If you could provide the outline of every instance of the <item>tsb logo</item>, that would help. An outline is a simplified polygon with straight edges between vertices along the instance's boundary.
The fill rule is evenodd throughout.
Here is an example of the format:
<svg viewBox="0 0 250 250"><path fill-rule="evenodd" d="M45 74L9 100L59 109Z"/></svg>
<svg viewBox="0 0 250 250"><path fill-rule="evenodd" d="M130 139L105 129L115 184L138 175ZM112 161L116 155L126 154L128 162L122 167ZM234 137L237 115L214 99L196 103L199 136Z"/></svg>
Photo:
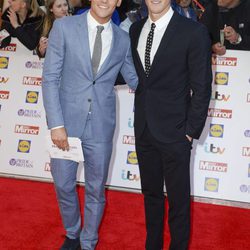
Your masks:
<svg viewBox="0 0 250 250"><path fill-rule="evenodd" d="M27 91L26 98L26 103L29 103L36 104L38 101L39 92L35 91Z"/></svg>
<svg viewBox="0 0 250 250"><path fill-rule="evenodd" d="M225 72L216 72L215 75L215 84L218 85L228 85L228 79L229 73Z"/></svg>
<svg viewBox="0 0 250 250"><path fill-rule="evenodd" d="M135 151L128 151L127 158L127 164L138 165L138 163L137 156Z"/></svg>
<svg viewBox="0 0 250 250"><path fill-rule="evenodd" d="M31 142L30 140L19 140L18 146L18 150L16 151L23 153L28 153L30 152Z"/></svg>
<svg viewBox="0 0 250 250"><path fill-rule="evenodd" d="M224 125L220 124L210 124L210 127L209 136L212 137L222 138L223 137L224 129Z"/></svg>
<svg viewBox="0 0 250 250"><path fill-rule="evenodd" d="M205 191L214 192L218 192L219 184L219 179L215 178L207 178L206 176L205 181L204 189Z"/></svg>

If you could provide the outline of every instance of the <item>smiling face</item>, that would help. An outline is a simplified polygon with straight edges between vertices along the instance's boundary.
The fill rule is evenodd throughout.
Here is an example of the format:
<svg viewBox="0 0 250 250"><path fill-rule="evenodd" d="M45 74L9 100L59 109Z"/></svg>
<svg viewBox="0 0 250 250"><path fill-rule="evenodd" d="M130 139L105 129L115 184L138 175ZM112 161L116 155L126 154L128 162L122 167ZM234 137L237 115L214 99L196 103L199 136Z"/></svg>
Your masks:
<svg viewBox="0 0 250 250"><path fill-rule="evenodd" d="M54 4L53 4L51 9L49 10L53 13L55 18L60 18L67 15L68 13L68 4L66 0L55 0Z"/></svg>
<svg viewBox="0 0 250 250"><path fill-rule="evenodd" d="M146 4L148 8L149 15L152 20L154 22L161 18L169 9L171 4L171 0L145 0Z"/></svg>
<svg viewBox="0 0 250 250"><path fill-rule="evenodd" d="M110 20L112 15L115 10L115 8L120 6L122 0L91 0L91 7L90 12L91 14L98 23L103 24L109 21Z"/></svg>

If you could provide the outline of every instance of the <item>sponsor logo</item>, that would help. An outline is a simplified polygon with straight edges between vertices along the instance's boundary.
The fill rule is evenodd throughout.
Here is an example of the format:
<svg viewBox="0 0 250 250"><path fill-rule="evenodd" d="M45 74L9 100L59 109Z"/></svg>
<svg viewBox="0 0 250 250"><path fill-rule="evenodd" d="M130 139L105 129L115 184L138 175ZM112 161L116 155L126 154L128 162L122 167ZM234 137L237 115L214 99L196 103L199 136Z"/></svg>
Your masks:
<svg viewBox="0 0 250 250"><path fill-rule="evenodd" d="M225 148L222 148L214 146L214 144L210 144L206 143L205 144L204 148L205 152L209 153L218 154L222 155L225 151Z"/></svg>
<svg viewBox="0 0 250 250"><path fill-rule="evenodd" d="M123 138L123 144L126 144L135 145L135 137L134 136L124 135Z"/></svg>
<svg viewBox="0 0 250 250"><path fill-rule="evenodd" d="M16 50L16 44L10 43L7 47L3 48L0 49L0 51L2 51L15 52Z"/></svg>
<svg viewBox="0 0 250 250"><path fill-rule="evenodd" d="M250 164L249 162L248 169L248 177L250 177Z"/></svg>
<svg viewBox="0 0 250 250"><path fill-rule="evenodd" d="M137 156L135 151L128 151L127 158L127 164L138 165L138 161Z"/></svg>
<svg viewBox="0 0 250 250"><path fill-rule="evenodd" d="M18 111L18 115L21 116L28 117L37 118L41 118L41 111L26 109L19 109Z"/></svg>
<svg viewBox="0 0 250 250"><path fill-rule="evenodd" d="M8 91L0 91L0 99L9 99L9 96L10 92Z"/></svg>
<svg viewBox="0 0 250 250"><path fill-rule="evenodd" d="M205 180L204 190L206 191L213 192L218 192L219 186L219 179L217 178L210 178L206 177Z"/></svg>
<svg viewBox="0 0 250 250"><path fill-rule="evenodd" d="M8 82L9 78L10 77L1 77L0 75L0 84L3 83L4 84Z"/></svg>
<svg viewBox="0 0 250 250"><path fill-rule="evenodd" d="M243 193L249 193L250 195L250 185L242 184L240 187L240 191Z"/></svg>
<svg viewBox="0 0 250 250"><path fill-rule="evenodd" d="M21 125L16 125L15 128L15 133L20 133L24 134L37 135L39 134L39 127L37 126Z"/></svg>
<svg viewBox="0 0 250 250"><path fill-rule="evenodd" d="M224 129L224 125L220 124L210 124L210 127L209 136L212 137L222 138L223 137Z"/></svg>
<svg viewBox="0 0 250 250"><path fill-rule="evenodd" d="M29 103L36 104L38 101L39 92L35 91L27 91L26 98L26 103Z"/></svg>
<svg viewBox="0 0 250 250"><path fill-rule="evenodd" d="M135 174L131 173L131 171L122 170L121 178L124 180L134 181L138 181L140 180L140 176Z"/></svg>
<svg viewBox="0 0 250 250"><path fill-rule="evenodd" d="M130 119L129 117L128 122L128 127L130 128L134 128L134 123L131 117Z"/></svg>
<svg viewBox="0 0 250 250"><path fill-rule="evenodd" d="M237 66L237 58L233 57L220 57L214 56L216 57L212 57L212 64L214 65L229 66Z"/></svg>
<svg viewBox="0 0 250 250"><path fill-rule="evenodd" d="M34 77L24 76L23 79L23 83L24 85L28 85L41 86L42 78L40 77Z"/></svg>
<svg viewBox="0 0 250 250"><path fill-rule="evenodd" d="M44 171L49 172L51 171L51 166L49 162L46 162L45 164Z"/></svg>
<svg viewBox="0 0 250 250"><path fill-rule="evenodd" d="M36 61L30 62L32 61L27 61L25 64L26 68L35 69L42 69L43 67L43 62L41 61Z"/></svg>
<svg viewBox="0 0 250 250"><path fill-rule="evenodd" d="M250 93L248 93L247 96L247 102L250 103Z"/></svg>
<svg viewBox="0 0 250 250"><path fill-rule="evenodd" d="M18 167L29 168L33 168L33 162L29 160L23 159L16 159L12 158L11 160L10 158L9 164L12 166Z"/></svg>
<svg viewBox="0 0 250 250"><path fill-rule="evenodd" d="M219 109L209 108L208 111L208 117L212 117L221 118L231 119L232 117L232 110L223 109Z"/></svg>
<svg viewBox="0 0 250 250"><path fill-rule="evenodd" d="M212 92L211 99L212 100L218 101L222 101L226 102L230 99L230 95L221 94L217 91L216 90L213 94Z"/></svg>
<svg viewBox="0 0 250 250"><path fill-rule="evenodd" d="M228 81L229 73L225 72L216 72L215 75L215 84L218 85L228 85Z"/></svg>
<svg viewBox="0 0 250 250"><path fill-rule="evenodd" d="M0 56L0 69L7 69L8 67L9 61L9 57L4 57Z"/></svg>
<svg viewBox="0 0 250 250"><path fill-rule="evenodd" d="M200 161L199 168L201 170L213 171L218 172L227 172L228 165L227 164L227 163L214 162L206 161Z"/></svg>
<svg viewBox="0 0 250 250"><path fill-rule="evenodd" d="M250 147L243 147L242 150L242 156L250 157Z"/></svg>
<svg viewBox="0 0 250 250"><path fill-rule="evenodd" d="M244 134L245 136L246 137L250 137L250 130L245 130Z"/></svg>
<svg viewBox="0 0 250 250"><path fill-rule="evenodd" d="M18 144L18 148L17 152L25 153L29 153L30 152L31 142L30 140L19 140Z"/></svg>

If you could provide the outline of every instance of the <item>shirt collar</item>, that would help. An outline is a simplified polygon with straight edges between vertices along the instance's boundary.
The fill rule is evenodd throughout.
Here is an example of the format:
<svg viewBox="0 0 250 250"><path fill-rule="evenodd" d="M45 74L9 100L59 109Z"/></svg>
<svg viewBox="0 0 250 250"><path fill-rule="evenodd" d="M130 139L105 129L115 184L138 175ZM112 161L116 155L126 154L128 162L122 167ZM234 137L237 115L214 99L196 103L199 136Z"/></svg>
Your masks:
<svg viewBox="0 0 250 250"><path fill-rule="evenodd" d="M173 9L170 7L168 11L159 19L155 22L153 22L150 17L150 15L147 21L147 24L150 30L151 27L151 24L154 23L155 23L156 27L156 28L159 32L160 30L167 27L174 13Z"/></svg>
<svg viewBox="0 0 250 250"><path fill-rule="evenodd" d="M88 28L91 30L96 30L96 26L99 26L100 25L104 27L104 31L110 29L111 27L111 21L110 19L107 23L101 24L96 21L90 13L90 12L89 10L87 14L87 18Z"/></svg>

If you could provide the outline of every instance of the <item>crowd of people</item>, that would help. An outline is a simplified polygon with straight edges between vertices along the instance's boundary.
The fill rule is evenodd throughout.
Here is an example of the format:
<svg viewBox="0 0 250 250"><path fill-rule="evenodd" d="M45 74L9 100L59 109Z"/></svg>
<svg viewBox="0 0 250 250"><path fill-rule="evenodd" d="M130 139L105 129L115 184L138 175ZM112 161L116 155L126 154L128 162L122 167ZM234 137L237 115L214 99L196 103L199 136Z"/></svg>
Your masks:
<svg viewBox="0 0 250 250"><path fill-rule="evenodd" d="M1 30L5 30L10 34L1 41L0 47L7 47L11 40L11 37L15 37L25 46L31 50L36 49L39 57L44 57L48 41L48 36L54 20L69 15L77 15L81 14L90 8L90 2L87 0L8 0L7 3L2 0L2 7ZM181 15L204 24L208 28L212 43L212 49L214 54L221 55L226 54L226 49L241 50L250 50L250 0L202 0L198 1L186 0L172 0L171 3L172 8ZM112 18L113 22L119 26L124 30L128 32L131 24L147 16L147 8L145 4L145 0L123 0L121 6L114 11Z"/></svg>

